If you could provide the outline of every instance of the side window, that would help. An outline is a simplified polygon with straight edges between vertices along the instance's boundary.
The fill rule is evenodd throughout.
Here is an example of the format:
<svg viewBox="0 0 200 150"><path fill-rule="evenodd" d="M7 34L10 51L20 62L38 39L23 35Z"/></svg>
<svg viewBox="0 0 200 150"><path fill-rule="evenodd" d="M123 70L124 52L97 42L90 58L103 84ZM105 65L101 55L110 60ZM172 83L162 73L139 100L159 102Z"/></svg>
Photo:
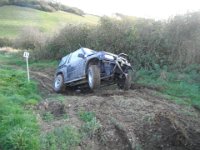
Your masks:
<svg viewBox="0 0 200 150"><path fill-rule="evenodd" d="M64 57L63 57L59 65L60 66L64 65L68 59L69 55L68 55Z"/></svg>
<svg viewBox="0 0 200 150"><path fill-rule="evenodd" d="M80 49L78 50L73 53L72 54L70 58L70 63L75 61L79 59L83 59L81 58L79 58L78 55L79 54L84 52Z"/></svg>

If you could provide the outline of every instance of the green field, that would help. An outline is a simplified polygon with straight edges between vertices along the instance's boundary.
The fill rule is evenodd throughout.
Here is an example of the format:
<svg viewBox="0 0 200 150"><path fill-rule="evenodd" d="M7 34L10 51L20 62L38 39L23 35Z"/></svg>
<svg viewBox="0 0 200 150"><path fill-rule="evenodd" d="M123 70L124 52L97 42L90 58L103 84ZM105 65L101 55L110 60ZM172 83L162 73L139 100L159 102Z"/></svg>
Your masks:
<svg viewBox="0 0 200 150"><path fill-rule="evenodd" d="M4 7L0 7L0 37L3 37L14 38L21 32L24 27L29 27L29 26L38 28L42 31L47 32L53 32L61 28L67 24L84 24L84 23L88 24L92 24L94 25L98 23L99 18L95 16L91 15L80 16L73 14L65 12L60 11L54 12L47 12L41 11L34 9L15 6L2 6Z"/></svg>

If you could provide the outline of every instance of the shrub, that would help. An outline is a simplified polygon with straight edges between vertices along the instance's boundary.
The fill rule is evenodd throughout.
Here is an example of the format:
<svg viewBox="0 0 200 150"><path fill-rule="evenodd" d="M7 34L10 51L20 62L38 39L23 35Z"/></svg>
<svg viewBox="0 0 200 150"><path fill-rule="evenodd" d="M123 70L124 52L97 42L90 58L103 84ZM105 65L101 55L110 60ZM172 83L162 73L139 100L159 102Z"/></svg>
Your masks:
<svg viewBox="0 0 200 150"><path fill-rule="evenodd" d="M31 49L33 50L38 49L42 49L42 47L44 47L46 39L46 36L36 28L31 27L28 27L24 28L20 35L15 39L14 43L14 47L16 48L27 49Z"/></svg>
<svg viewBox="0 0 200 150"><path fill-rule="evenodd" d="M68 25L62 29L59 33L46 42L45 50L41 52L42 56L40 58L58 59L67 54L79 48L79 45L90 48L96 50L103 50L115 53L117 54L123 52L128 54L133 65L134 69L138 70L142 68L148 70L155 69L155 64L158 64L160 69L163 69L167 66L168 69L177 69L181 70L188 66L198 64L200 63L200 51L199 47L200 31L200 22L199 24L200 17L200 13L196 12L180 16L177 16L167 22L151 20L152 19L133 18L122 15L117 15L121 18L119 19L107 17L102 17L99 24L97 26L75 25ZM194 20L196 16L197 20Z"/></svg>
<svg viewBox="0 0 200 150"><path fill-rule="evenodd" d="M80 46L80 45L85 46L86 44L87 36L89 31L90 31L89 27L85 25L81 25L77 26L67 25L66 27L61 30L59 34L55 35L49 42L48 41L44 52L46 54L44 57L44 58L48 58L53 59L51 58L58 59L71 52L81 47Z"/></svg>
<svg viewBox="0 0 200 150"><path fill-rule="evenodd" d="M4 47L9 46L7 47L12 46L12 41L10 39L6 38L0 38L0 47Z"/></svg>

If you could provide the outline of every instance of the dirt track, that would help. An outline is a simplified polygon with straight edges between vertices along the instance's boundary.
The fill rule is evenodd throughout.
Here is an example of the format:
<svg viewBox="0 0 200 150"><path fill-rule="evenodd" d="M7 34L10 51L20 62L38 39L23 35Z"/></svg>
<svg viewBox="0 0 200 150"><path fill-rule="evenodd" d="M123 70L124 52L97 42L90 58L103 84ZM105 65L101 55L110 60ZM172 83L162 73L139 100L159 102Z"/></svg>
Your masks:
<svg viewBox="0 0 200 150"><path fill-rule="evenodd" d="M183 149L189 149L196 150L200 148L200 113L191 107L181 106L176 104L169 100L167 100L158 95L157 91L150 90L145 88L126 91L127 92L113 88L101 89L93 93L78 93L71 91L64 95L64 111L68 114L69 118L68 120L60 119L55 120L49 123L41 122L42 130L47 133L52 128L66 124L70 124L79 128L82 123L78 116L78 111L82 110L95 112L97 119L102 125L101 129L96 132L94 136L84 140L80 145L79 149L89 149L96 150L109 149L117 149L121 150L125 149L129 150L134 149L138 150L141 149L149 150L162 149L172 150ZM46 104L56 103L57 99L52 99L51 97L53 93L52 88L53 78L53 74L48 74L54 70L46 70L42 72L38 71L32 71L33 77L38 81L40 89L46 99L41 104L48 103Z"/></svg>

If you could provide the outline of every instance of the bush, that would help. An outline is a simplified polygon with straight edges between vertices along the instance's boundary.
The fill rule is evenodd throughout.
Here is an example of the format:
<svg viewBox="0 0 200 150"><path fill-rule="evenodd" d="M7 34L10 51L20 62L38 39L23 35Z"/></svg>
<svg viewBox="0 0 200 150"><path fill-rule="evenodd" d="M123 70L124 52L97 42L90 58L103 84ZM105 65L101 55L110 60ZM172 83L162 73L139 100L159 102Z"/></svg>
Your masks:
<svg viewBox="0 0 200 150"><path fill-rule="evenodd" d="M148 70L155 69L155 64L158 64L160 69L164 69L166 67L172 70L176 69L181 70L188 66L198 64L200 63L200 50L199 46L200 32L200 13L196 12L180 16L177 16L167 22L155 21L156 20L137 18L133 18L122 15L118 15L120 19L105 17L105 16L101 18L100 22L97 26L75 25L68 25L65 27L57 34L49 40L47 40L43 51L40 52L41 56L38 58L58 59L67 54L77 49L81 46L90 48L96 50L103 50L115 53L117 54L123 52L128 54L131 62L136 70L138 70L142 68ZM35 49L35 46L31 46L31 48ZM196 16L197 20L194 20Z"/></svg>
<svg viewBox="0 0 200 150"><path fill-rule="evenodd" d="M44 58L48 58L50 59L54 58L55 59L59 59L65 55L81 47L80 46L80 45L85 46L86 44L87 37L90 30L88 26L84 25L75 26L69 25L66 26L66 27L61 30L59 34L56 35L48 42L47 43L45 50L40 53L45 53Z"/></svg>
<svg viewBox="0 0 200 150"><path fill-rule="evenodd" d="M31 27L27 27L25 28L24 28L20 35L15 39L14 43L14 47L16 48L27 49L31 49L33 50L38 49L42 49L42 47L44 47L46 39L47 39L45 35L36 28Z"/></svg>
<svg viewBox="0 0 200 150"><path fill-rule="evenodd" d="M0 38L0 47L7 47L5 46L9 47L12 46L12 41L10 39L6 38Z"/></svg>

